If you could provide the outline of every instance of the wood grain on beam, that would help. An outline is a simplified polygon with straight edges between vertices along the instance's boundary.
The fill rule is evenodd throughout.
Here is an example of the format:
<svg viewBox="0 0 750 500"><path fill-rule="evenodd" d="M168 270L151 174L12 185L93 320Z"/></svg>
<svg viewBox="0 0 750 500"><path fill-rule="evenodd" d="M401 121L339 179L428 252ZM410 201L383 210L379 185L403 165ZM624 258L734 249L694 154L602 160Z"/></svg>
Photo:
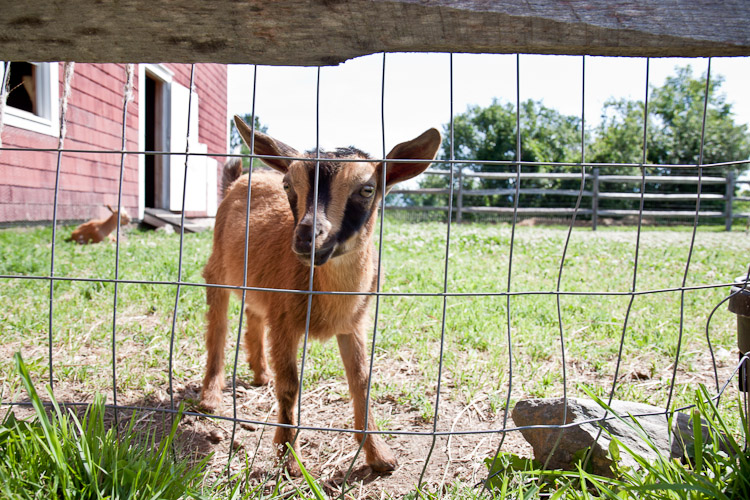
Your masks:
<svg viewBox="0 0 750 500"><path fill-rule="evenodd" d="M332 65L354 57L377 52L418 51L616 55L623 56L723 56L750 55L750 11L745 0L528 0L524 2L503 0L317 0L106 0L26 1L0 0L0 59L39 61L70 60L85 62L198 62L270 64L279 65Z"/></svg>

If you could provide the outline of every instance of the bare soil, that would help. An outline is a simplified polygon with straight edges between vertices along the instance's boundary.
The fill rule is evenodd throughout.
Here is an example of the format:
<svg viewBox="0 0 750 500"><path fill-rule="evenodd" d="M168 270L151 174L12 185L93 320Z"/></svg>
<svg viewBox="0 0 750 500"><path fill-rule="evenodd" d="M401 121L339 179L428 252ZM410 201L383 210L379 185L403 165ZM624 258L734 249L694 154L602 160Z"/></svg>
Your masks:
<svg viewBox="0 0 750 500"><path fill-rule="evenodd" d="M458 481L473 485L485 480L487 468L482 460L495 455L501 437L500 433L464 434L432 437L433 423L425 421L417 409L404 406L389 398L371 403L382 428L395 432L384 437L399 459L399 467L390 474L378 474L365 464L364 452L357 454L358 445L351 432L312 430L302 430L299 436L299 447L304 465L330 494L340 494L344 477L349 473L348 496L355 498L398 498L415 490L423 473L422 486L434 491ZM227 472L227 463L232 476L251 466L249 487L261 483L270 491L279 479L279 469L272 441L275 428L257 423L276 421L276 407L273 383L264 387L254 387L238 381L236 395L237 419L257 422L234 425L232 420L190 414L183 416L178 428L177 441L181 454L199 460L210 454L210 481ZM352 429L353 417L345 380L333 380L303 393L301 421L303 426L339 429ZM467 405L454 401L448 388L441 396L437 431L484 431L502 429L503 411L493 413L486 398L481 397ZM144 396L130 392L118 394L118 406L168 410L171 404L167 391L158 391L159 395ZM170 431L172 413L144 411L136 414L137 428L164 435ZM184 402L186 411L199 413L200 379L183 384L175 384L174 407ZM93 396L81 384L71 381L57 381L54 392L58 402L92 402ZM507 433L502 450L531 457L531 449L518 432ZM224 392L224 405L218 415L231 419L233 415L231 380ZM120 427L125 430L133 410L119 410ZM20 419L33 412L28 406L14 406L13 410ZM15 402L29 402L25 394L19 394ZM410 431L421 435L397 434ZM71 407L82 413L82 406ZM507 427L514 427L508 416ZM109 393L107 403L113 402ZM113 411L108 415L114 421Z"/></svg>
<svg viewBox="0 0 750 500"><path fill-rule="evenodd" d="M497 430L503 428L504 410L491 411L489 389L467 403L458 386L445 374L441 391L437 425L423 418L423 413L390 395L371 402L380 429L393 432L385 438L398 457L399 467L391 474L377 474L365 464L364 453L357 454L358 446L351 432L324 430L302 430L299 436L299 447L305 467L333 495L340 494L343 481L354 461L348 481L348 495L352 498L398 498L414 491L422 477L422 486L430 491L439 491L451 484L477 485L486 478L487 468L484 460L495 455L502 436ZM173 402L176 408L183 402L188 413L179 423L177 441L181 454L199 460L209 455L210 481L226 474L246 472L250 487L263 483L269 492L279 480L279 470L272 441L275 427L261 423L276 421L276 403L272 384L259 388L238 380L236 391L236 418L254 423L240 422L235 427L231 381L227 381L220 417L198 415L201 381L197 376L185 381L175 380ZM351 430L353 414L344 377L323 381L303 391L301 420L302 426ZM638 387L648 393L672 379L671 366L651 373L648 353L642 357L626 360L620 370L618 385ZM166 386L138 391L119 391L117 403L121 406L162 410L169 409L172 403ZM682 390L702 384L714 388L712 361L707 353L701 353L689 367L678 366L677 379ZM85 403L93 400L91 380L69 378L55 382L55 396L59 402ZM381 366L374 376L402 386L411 378L422 377L406 355L389 361L387 368ZM572 388L578 383L612 384L584 363L572 359L568 364L568 385ZM159 411L137 412L138 428L162 434L169 432L172 414ZM501 451L530 457L534 454L518 430L505 435ZM721 348L716 355L720 381L728 380L736 363L736 354ZM96 357L103 368L110 352L103 348L66 353L66 362L73 363ZM9 359L14 351L21 349L27 359L41 356L44 346L22 346L12 342L0 346L0 356ZM120 410L119 419L124 430L132 410ZM20 418L31 413L29 407L13 407ZM139 356L136 350L120 350L117 357ZM727 399L736 397L736 384L730 384ZM432 431L462 433L432 437ZM28 401L25 394L17 393L14 401ZM519 382L514 382L514 400L524 395L516 393ZM3 374L5 388L11 374ZM434 402L435 393L427 393L426 397ZM509 416L505 427L514 428ZM101 372L98 377L110 377L109 373ZM506 384L500 390L504 399ZM10 400L6 391L3 402ZM113 402L110 392L106 401ZM193 367L197 373L203 367Z"/></svg>

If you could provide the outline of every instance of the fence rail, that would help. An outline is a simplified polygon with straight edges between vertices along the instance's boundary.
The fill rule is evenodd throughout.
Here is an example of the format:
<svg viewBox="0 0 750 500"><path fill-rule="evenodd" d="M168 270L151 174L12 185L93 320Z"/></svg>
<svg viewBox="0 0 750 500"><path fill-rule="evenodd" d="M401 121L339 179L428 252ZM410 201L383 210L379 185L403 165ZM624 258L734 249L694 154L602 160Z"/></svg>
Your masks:
<svg viewBox="0 0 750 500"><path fill-rule="evenodd" d="M457 165L458 172L455 177L459 185L453 191L455 198L452 209L456 221L461 222L464 214L510 214L514 212L512 198L515 194L545 197L550 196L575 198L579 196L590 199L590 203L576 210L572 207L517 207L517 213L527 216L566 217L574 214L591 217L592 229L597 230L598 217L616 217L639 216L640 210L601 207L600 200L644 200L659 202L722 200L724 205L722 210L698 210L698 217L724 219L726 231L731 231L733 219L750 217L750 213L733 211L734 202L749 202L750 197L735 195L738 182L733 171L728 171L724 177L719 176L617 175L599 175L599 168L593 168L591 173L583 174L583 180L591 185L590 189L523 188L466 189L463 180L469 178L492 180L513 180L519 177L516 173L464 172L462 165ZM618 183L641 184L681 184L702 185L726 185L725 193L677 193L606 191L602 189L603 185ZM401 204L389 204L386 209L410 211L448 211L450 207L443 205L416 205L413 196L428 195L449 196L449 188L415 188L410 189L395 189L390 193L403 196ZM540 181L581 180L582 175L575 173L529 173L520 173L520 181ZM696 210L664 209L642 210L643 215L648 217L685 218L695 217ZM465 204L465 198L478 196L508 196L509 200L507 206L473 206ZM432 169L424 173L429 175L450 176L450 170Z"/></svg>

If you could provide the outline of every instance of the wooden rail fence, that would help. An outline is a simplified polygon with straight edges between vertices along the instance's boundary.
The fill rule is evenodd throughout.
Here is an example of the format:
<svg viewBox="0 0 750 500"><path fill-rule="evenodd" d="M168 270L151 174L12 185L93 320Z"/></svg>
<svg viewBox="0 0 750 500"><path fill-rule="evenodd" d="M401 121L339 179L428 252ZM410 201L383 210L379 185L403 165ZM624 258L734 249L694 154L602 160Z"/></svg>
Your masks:
<svg viewBox="0 0 750 500"><path fill-rule="evenodd" d="M583 190L581 204L576 214L590 218L592 229L596 230L600 217L618 217L638 216L639 210L623 208L604 208L600 206L602 200L639 200L641 195L637 187L632 191L616 191L609 187L616 183L639 185L643 180L640 175L601 175L598 167L585 175L584 182L591 187ZM456 181L453 209L455 222L463 222L465 214L512 214L514 210L512 201L504 206L480 206L464 205L466 197L506 195L511 201L516 192L515 187L496 189L465 189L465 179L513 180L518 176L514 173L466 172L459 165L454 175ZM563 180L580 182L582 175L575 173L520 173L521 186L518 191L520 195L570 197L570 207L518 206L517 213L523 216L570 217L575 213L575 200L579 195L579 189L523 188L523 181ZM699 218L723 219L727 231L731 230L733 220L739 218L750 218L750 213L735 212L732 205L736 202L749 202L750 196L736 196L737 176L730 169L724 177L703 175L700 181L703 185L725 185L724 193L700 193L700 200L723 200L723 210L699 210ZM644 192L643 199L652 202L696 201L699 176L647 175L645 179L646 184L673 184L696 185L696 193L674 193ZM392 190L391 194L401 195L397 204L387 204L387 210L432 211L448 211L449 207L444 205L421 205L414 203L414 195L442 195L447 197L450 193L449 188L405 188ZM696 210L649 209L642 212L645 217L662 218L693 218ZM431 169L424 173L430 175L450 176L450 170Z"/></svg>

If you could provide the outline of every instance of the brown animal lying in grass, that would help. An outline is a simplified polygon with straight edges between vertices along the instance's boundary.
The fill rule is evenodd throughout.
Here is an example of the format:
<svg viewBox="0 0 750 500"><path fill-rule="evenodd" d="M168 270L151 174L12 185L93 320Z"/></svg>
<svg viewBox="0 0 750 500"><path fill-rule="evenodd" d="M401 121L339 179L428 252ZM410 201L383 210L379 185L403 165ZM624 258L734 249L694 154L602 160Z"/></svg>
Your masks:
<svg viewBox="0 0 750 500"><path fill-rule="evenodd" d="M113 210L110 205L106 205L112 215L105 219L97 219L86 222L77 227L66 241L74 241L80 244L98 243L109 237L110 241L115 241L115 237L111 234L117 227L117 219L119 213L121 226L127 225L131 220L124 207L121 211Z"/></svg>
<svg viewBox="0 0 750 500"><path fill-rule="evenodd" d="M245 247L247 242L247 285L253 287L300 290L308 290L314 241L314 290L371 293L377 288L377 255L373 240L382 195L398 183L417 176L429 166L441 144L438 130L430 129L415 139L398 145L388 154L383 187L383 163L369 159L365 153L353 148L320 153L317 212L313 200L316 160L291 160L277 157L297 157L314 158L314 153L302 155L294 149L258 131L253 132L240 118L234 117L237 128L247 144L254 143L255 154L272 156L262 160L277 172L254 171L252 180L249 238L245 241L248 175L240 176L239 161L225 166L225 187L232 181L217 212L212 253L202 274L208 284L243 285ZM248 291L245 308L247 318L244 345L256 386L268 384L270 376L266 355L266 327L278 403L278 422L287 426L277 427L274 440L281 456L296 439L294 426L299 384L297 353L306 328L308 295L274 292ZM323 341L335 336L345 368L354 408L355 427L363 431L367 406L366 395L369 373L366 346L370 323L368 311L371 295L313 295L309 322L309 337ZM201 405L211 412L220 406L225 383L224 352L227 329L227 312L230 290L207 286L207 368L203 384ZM367 435L364 447L367 462L375 471L393 471L398 461L379 434ZM288 457L285 465L292 475L301 471L295 461ZM377 431L372 414L367 417L367 430ZM404 163L398 160L423 160ZM355 436L361 441L363 433Z"/></svg>

